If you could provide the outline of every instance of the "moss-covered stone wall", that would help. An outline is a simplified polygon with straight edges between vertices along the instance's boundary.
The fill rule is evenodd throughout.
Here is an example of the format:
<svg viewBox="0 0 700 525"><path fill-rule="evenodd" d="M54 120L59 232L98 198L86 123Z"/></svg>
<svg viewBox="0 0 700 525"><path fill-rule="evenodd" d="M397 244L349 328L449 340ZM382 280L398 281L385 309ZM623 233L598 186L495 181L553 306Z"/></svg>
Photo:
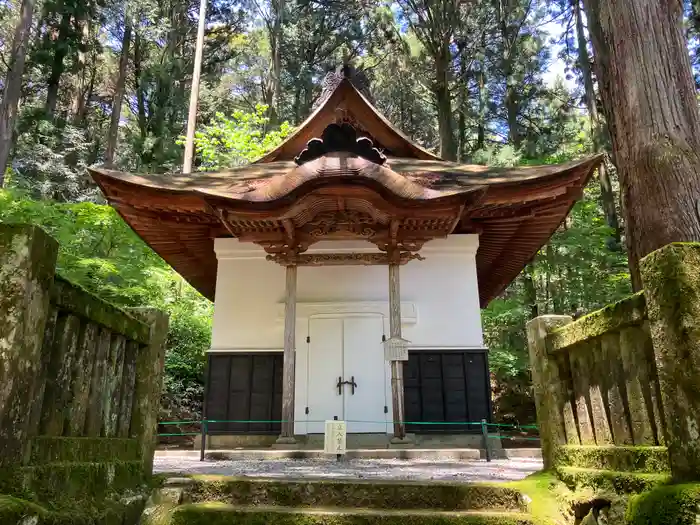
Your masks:
<svg viewBox="0 0 700 525"><path fill-rule="evenodd" d="M528 325L528 338L545 465L573 469L588 469L578 464L583 460L596 462L595 469L626 472L637 470L635 461L660 454L661 447L667 447L667 466L676 481L698 481L700 475L700 243L673 243L647 256L640 264L644 288L640 293L576 320L562 321L562 316L545 316L532 320Z"/></svg>
<svg viewBox="0 0 700 525"><path fill-rule="evenodd" d="M644 294L637 294L575 321L566 316L542 316L528 323L528 336L541 435L546 465L551 467L555 462L550 440L557 445L584 446L659 446L665 444L665 426L660 403L660 390L647 318Z"/></svg>
<svg viewBox="0 0 700 525"><path fill-rule="evenodd" d="M157 411L160 394L168 320L163 313L151 310L125 311L54 275L57 244L36 227L0 225L0 523L4 525L49 523L54 524L135 525L140 511L133 510L145 502L146 483L152 472Z"/></svg>

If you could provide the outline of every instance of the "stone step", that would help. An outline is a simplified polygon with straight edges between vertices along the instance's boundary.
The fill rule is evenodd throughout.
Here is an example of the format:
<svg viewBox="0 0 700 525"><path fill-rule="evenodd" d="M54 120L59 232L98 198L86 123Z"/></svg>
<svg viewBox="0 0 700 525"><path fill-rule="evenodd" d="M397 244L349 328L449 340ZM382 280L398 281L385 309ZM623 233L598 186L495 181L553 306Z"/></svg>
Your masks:
<svg viewBox="0 0 700 525"><path fill-rule="evenodd" d="M44 503L60 501L79 501L91 498L98 499L103 498L113 492L117 492L136 487L145 482L142 461L123 461L114 463L86 462L61 462L8 469L0 469L0 493L30 496Z"/></svg>
<svg viewBox="0 0 700 525"><path fill-rule="evenodd" d="M36 465L51 463L82 462L117 463L123 461L136 461L140 460L141 451L137 440L125 438L70 437L40 436L32 439L31 448L31 455L29 464Z"/></svg>
<svg viewBox="0 0 700 525"><path fill-rule="evenodd" d="M663 446L621 446L617 445L599 446L586 445L582 446L566 445L557 448L555 460L556 464L562 467L573 467L589 469L603 469L627 472L632 471L636 472L665 473L670 471L667 448Z"/></svg>
<svg viewBox="0 0 700 525"><path fill-rule="evenodd" d="M574 467L556 467L556 471L561 481L574 490L582 488L592 488L599 491L611 491L619 494L640 493L666 483L670 481L670 473L628 472Z"/></svg>
<svg viewBox="0 0 700 525"><path fill-rule="evenodd" d="M177 506L172 511L167 525L260 525L273 523L277 525L456 525L535 525L535 521L527 514L515 512L477 511L453 511L399 510L348 508L322 508L302 509L290 507L255 507L237 506L224 503L196 503Z"/></svg>
<svg viewBox="0 0 700 525"><path fill-rule="evenodd" d="M448 511L486 510L491 511L511 511L526 512L527 504L521 493L513 488L483 483L458 483L364 480L351 481L335 480L305 480L238 478L223 476L193 476L172 484L183 483L183 501L187 503L216 502L244 506L258 505L303 508L326 507L352 507L378 509L426 509Z"/></svg>

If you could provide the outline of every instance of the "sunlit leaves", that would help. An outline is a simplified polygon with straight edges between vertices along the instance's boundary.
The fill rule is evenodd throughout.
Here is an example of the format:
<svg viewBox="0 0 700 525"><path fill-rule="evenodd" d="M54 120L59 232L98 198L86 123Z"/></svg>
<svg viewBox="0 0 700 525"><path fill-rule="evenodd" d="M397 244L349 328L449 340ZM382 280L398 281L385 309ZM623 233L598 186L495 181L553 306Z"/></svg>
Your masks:
<svg viewBox="0 0 700 525"><path fill-rule="evenodd" d="M195 137L196 150L202 161L201 169L207 169L211 170L228 168L246 164L259 158L279 144L292 133L293 129L288 122L282 123L278 129L267 131L268 122L266 106L259 104L254 112L248 113L241 111L236 111L229 118L221 113L217 113L209 124L197 131Z"/></svg>

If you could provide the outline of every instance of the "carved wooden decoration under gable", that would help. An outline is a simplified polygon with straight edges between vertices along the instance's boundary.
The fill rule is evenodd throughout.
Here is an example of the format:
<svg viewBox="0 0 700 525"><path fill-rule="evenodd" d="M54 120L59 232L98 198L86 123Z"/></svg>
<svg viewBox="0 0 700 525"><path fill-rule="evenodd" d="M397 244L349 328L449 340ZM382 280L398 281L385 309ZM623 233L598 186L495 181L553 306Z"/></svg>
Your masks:
<svg viewBox="0 0 700 525"><path fill-rule="evenodd" d="M336 152L346 152L353 153L374 163L381 165L386 162L386 157L378 149L374 147L372 140L366 137L359 137L356 128L347 123L337 124L333 123L328 125L323 132L321 138L316 138L312 139L307 143L307 147L294 159L296 164L300 165L318 158L329 153Z"/></svg>
<svg viewBox="0 0 700 525"><path fill-rule="evenodd" d="M369 239L377 233L377 225L375 219L368 214L353 210L343 210L345 211L323 212L318 214L311 220L305 224L302 230L313 238L317 239L326 236L339 233L346 233L352 236Z"/></svg>

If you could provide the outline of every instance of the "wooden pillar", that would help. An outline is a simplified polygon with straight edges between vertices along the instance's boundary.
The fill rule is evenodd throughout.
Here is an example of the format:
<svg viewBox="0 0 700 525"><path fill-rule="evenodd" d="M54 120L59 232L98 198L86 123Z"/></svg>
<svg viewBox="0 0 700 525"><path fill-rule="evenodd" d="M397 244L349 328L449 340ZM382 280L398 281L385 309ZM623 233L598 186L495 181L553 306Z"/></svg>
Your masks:
<svg viewBox="0 0 700 525"><path fill-rule="evenodd" d="M394 360L391 363L391 375L394 439L403 441L406 435L405 428L404 401L403 362ZM402 338L401 325L400 270L399 264L389 263L389 299L390 321L390 337L398 339Z"/></svg>
<svg viewBox="0 0 700 525"><path fill-rule="evenodd" d="M294 431L295 405L294 399L295 395L295 344L296 310L297 265L287 265L286 272L285 318L283 373L282 421L281 428L281 434L276 443L281 444L295 444Z"/></svg>

